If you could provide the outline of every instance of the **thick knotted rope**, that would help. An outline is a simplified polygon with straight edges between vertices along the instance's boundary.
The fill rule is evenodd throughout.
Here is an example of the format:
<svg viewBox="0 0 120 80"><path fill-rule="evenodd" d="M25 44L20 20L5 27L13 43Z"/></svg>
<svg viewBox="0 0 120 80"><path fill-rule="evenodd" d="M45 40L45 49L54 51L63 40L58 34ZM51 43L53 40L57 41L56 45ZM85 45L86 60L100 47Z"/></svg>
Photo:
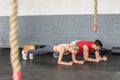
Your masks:
<svg viewBox="0 0 120 80"><path fill-rule="evenodd" d="M95 33L97 30L98 17L97 13L98 15L97 10L97 0L94 0L94 28L93 29Z"/></svg>
<svg viewBox="0 0 120 80"><path fill-rule="evenodd" d="M17 13L17 0L11 0L12 4L12 9L10 19L10 36L9 37L10 41L10 45L11 53L10 51L11 54L10 55L12 68L13 70L13 80L22 80L21 75L21 67L19 59L19 50L18 35L18 28Z"/></svg>

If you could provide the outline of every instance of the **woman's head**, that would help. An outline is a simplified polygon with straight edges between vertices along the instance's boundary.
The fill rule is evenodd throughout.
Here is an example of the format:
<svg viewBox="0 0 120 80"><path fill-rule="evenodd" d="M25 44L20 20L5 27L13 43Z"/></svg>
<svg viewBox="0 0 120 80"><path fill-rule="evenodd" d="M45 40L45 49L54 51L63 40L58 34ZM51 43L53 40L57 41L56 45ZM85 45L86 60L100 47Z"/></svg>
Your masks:
<svg viewBox="0 0 120 80"><path fill-rule="evenodd" d="M71 53L75 54L79 52L80 48L79 49L79 45L75 44L72 44L70 45L71 49Z"/></svg>

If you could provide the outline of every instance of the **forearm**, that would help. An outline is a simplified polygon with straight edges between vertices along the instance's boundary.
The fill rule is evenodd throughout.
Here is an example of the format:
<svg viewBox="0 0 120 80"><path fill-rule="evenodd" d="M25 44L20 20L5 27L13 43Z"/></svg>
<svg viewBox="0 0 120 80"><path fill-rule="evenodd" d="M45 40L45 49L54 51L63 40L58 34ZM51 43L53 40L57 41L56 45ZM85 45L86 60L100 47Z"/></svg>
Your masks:
<svg viewBox="0 0 120 80"><path fill-rule="evenodd" d="M89 55L89 51L88 47L84 46L83 55L85 61L92 62L99 62L99 61L98 57L97 59L98 55L99 54L95 54L96 57L97 55L97 57L96 58L90 58ZM96 51L95 53L97 53Z"/></svg>
<svg viewBox="0 0 120 80"><path fill-rule="evenodd" d="M72 59L73 63L81 64L85 64L84 63L83 59L82 61L77 60L75 56L76 55L72 55Z"/></svg>
<svg viewBox="0 0 120 80"><path fill-rule="evenodd" d="M84 60L74 60L73 63L82 64L84 64Z"/></svg>
<svg viewBox="0 0 120 80"><path fill-rule="evenodd" d="M94 62L99 62L99 59L95 58L97 59L91 58L87 57L89 58L85 58L85 61Z"/></svg>
<svg viewBox="0 0 120 80"><path fill-rule="evenodd" d="M61 65L72 65L73 63L72 62L68 62L58 61L58 64Z"/></svg>

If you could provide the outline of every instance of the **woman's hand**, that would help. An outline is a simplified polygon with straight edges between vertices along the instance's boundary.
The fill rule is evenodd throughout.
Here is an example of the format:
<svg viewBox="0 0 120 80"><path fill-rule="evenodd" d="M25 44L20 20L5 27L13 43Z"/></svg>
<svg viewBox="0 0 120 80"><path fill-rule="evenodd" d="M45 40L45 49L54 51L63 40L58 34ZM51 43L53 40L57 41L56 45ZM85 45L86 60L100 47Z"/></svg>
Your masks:
<svg viewBox="0 0 120 80"><path fill-rule="evenodd" d="M73 65L73 62L68 62L67 66L68 65Z"/></svg>
<svg viewBox="0 0 120 80"><path fill-rule="evenodd" d="M79 64L84 64L84 61L83 60L79 61L80 60L75 60L72 62Z"/></svg>

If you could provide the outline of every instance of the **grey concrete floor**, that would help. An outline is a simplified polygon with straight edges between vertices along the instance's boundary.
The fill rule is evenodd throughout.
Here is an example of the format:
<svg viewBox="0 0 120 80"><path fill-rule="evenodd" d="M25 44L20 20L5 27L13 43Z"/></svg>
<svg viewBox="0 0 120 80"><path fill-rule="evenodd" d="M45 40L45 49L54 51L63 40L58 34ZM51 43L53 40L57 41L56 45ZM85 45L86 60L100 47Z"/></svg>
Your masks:
<svg viewBox="0 0 120 80"><path fill-rule="evenodd" d="M94 63L90 63L88 62L83 65L75 64L72 65L74 66L66 66L58 65L57 63L57 59L54 59L51 54L47 54L43 55L37 55L33 56L36 58L33 60L29 60L25 61L20 58L21 63L22 67L22 76L23 80L120 80L120 55L114 55L110 54L108 55L109 61L107 62ZM11 76L12 74L12 69L10 64L9 51L9 50L5 49L7 50L0 50L0 80L12 80ZM63 60L66 61L72 60L70 54L69 56L65 56ZM82 57L77 57L78 59L82 59Z"/></svg>

